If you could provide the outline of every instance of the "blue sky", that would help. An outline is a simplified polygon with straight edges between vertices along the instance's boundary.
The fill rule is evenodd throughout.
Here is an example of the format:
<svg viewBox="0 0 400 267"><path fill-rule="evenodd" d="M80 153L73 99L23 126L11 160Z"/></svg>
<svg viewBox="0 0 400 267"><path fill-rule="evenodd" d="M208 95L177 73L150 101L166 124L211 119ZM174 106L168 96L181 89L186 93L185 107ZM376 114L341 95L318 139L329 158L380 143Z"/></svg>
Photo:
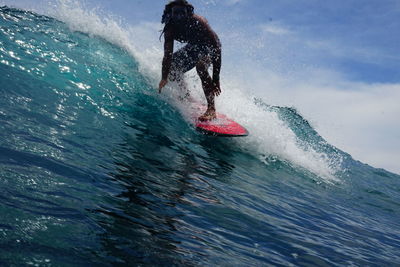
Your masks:
<svg viewBox="0 0 400 267"><path fill-rule="evenodd" d="M285 46L289 40L296 46L304 46L300 49L303 54L293 54L297 58L292 60L297 64L306 62L308 64L323 64L340 71L351 79L373 82L400 82L400 18L400 0L351 0L341 1L299 0L295 1L289 0L272 1L260 0L194 0L190 2L196 7L196 12L207 17L213 26L223 32L234 30L254 40L260 40L265 33L272 33L273 42L283 41ZM145 21L159 22L163 7L167 1L131 0L86 0L81 2L90 7L96 7L105 14L113 14L122 18L126 23L135 24ZM26 0L0 1L0 3L29 7L45 6L54 1ZM286 31L295 34L297 38L292 35L290 39L284 36ZM303 43L304 39L309 43L314 41L314 47ZM282 39L278 38L279 31ZM262 55L262 50L257 52Z"/></svg>
<svg viewBox="0 0 400 267"><path fill-rule="evenodd" d="M264 99L267 103L296 107L328 141L366 163L400 173L400 107L399 102L400 94L400 0L342 0L334 1L312 0L192 0L196 13L205 16L223 41L223 62L222 79L233 81L250 94ZM161 28L160 19L166 1L156 0L65 0L72 6L78 2L89 9L96 8L96 13L108 17L112 16L126 27L141 27L147 23L152 25L149 44L161 49L162 45L157 39ZM44 13L56 0L0 0L0 4L5 4L28 8Z"/></svg>
<svg viewBox="0 0 400 267"><path fill-rule="evenodd" d="M302 0L294 1L290 0L276 1L254 0L221 0L210 1L192 0L197 12L206 16L212 25L223 32L232 28L239 32L248 34L255 38L263 33L261 29L255 26L263 24L272 28L289 31L304 39L318 43L309 53L315 53L315 57L326 64L347 74L350 79L357 79L372 82L400 82L400 18L400 1L380 0L352 0L342 1ZM97 0L95 4L121 16L129 22L134 23L142 21L159 21L163 6L166 1L147 1L143 0L131 1L117 0L111 1ZM317 60L310 56L306 60ZM325 60L320 60L321 56Z"/></svg>

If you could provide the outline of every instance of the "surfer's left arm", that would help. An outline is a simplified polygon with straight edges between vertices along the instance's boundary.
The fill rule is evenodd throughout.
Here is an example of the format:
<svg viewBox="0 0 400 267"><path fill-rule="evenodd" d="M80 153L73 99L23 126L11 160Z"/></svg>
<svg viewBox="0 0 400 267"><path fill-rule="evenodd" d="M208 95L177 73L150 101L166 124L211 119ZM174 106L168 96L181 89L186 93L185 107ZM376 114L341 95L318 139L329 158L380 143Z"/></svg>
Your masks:
<svg viewBox="0 0 400 267"><path fill-rule="evenodd" d="M218 36L204 18L201 18L207 30L206 31L208 35L210 44L212 48L212 58L211 58L213 66L213 76L212 78L214 90L213 91L214 95L217 96L221 93L220 84L220 74L222 62L222 46L220 40Z"/></svg>
<svg viewBox="0 0 400 267"><path fill-rule="evenodd" d="M221 56L222 47L218 36L211 27L208 22L205 18L197 15L194 15L197 21L203 26L205 30L204 32L206 36L207 42L211 49L212 50L211 57L212 62L213 66L213 75L212 79L213 85L213 93L216 97L217 96L221 93L220 84L220 72L222 63Z"/></svg>
<svg viewBox="0 0 400 267"><path fill-rule="evenodd" d="M221 46L219 42L217 43L219 43L217 48L214 48L215 51L213 57L212 61L213 65L213 78L214 91L214 95L218 96L221 92L220 83L220 73L222 61L221 58Z"/></svg>
<svg viewBox="0 0 400 267"><path fill-rule="evenodd" d="M212 78L213 86L213 92L215 96L217 96L221 93L220 82L220 73L222 62L221 57L222 59L222 50L220 41L216 33L210 29L211 40L212 50L212 56L213 74Z"/></svg>

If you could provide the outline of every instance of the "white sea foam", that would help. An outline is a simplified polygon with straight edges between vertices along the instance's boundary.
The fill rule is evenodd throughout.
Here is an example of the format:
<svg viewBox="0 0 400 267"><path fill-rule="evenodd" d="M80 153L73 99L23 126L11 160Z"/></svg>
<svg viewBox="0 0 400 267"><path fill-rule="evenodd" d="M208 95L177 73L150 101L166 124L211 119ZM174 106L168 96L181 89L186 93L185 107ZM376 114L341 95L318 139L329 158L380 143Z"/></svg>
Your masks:
<svg viewBox="0 0 400 267"><path fill-rule="evenodd" d="M293 131L281 120L275 112L263 109L255 104L252 96L245 94L246 88L241 88L229 80L230 77L223 76L220 87L227 88L217 100L217 109L238 121L249 130L251 136L235 140L239 146L263 160L269 156L276 157L291 164L308 170L327 182L338 181L334 174L339 170L338 164L331 159L326 154L317 152L311 148L301 144ZM125 49L138 61L141 73L156 87L161 75L162 45L158 38L162 25L158 23L143 23L131 26L126 25L122 26L120 21L109 16L99 15L98 10L85 8L79 1L66 0L57 2L49 12L49 14L66 23L73 30L84 32L88 34L101 37L108 41ZM205 101L199 80L193 70L186 74L188 86L192 89L192 95L200 101ZM176 87L170 85L162 92L172 95L176 94Z"/></svg>

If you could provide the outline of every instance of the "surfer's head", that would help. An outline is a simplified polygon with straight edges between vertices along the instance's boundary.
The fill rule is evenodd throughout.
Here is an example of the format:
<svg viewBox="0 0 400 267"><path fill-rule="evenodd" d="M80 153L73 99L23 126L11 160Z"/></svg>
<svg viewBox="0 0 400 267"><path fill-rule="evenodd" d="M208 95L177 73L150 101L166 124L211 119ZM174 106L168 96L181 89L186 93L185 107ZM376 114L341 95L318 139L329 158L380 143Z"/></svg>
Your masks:
<svg viewBox="0 0 400 267"><path fill-rule="evenodd" d="M165 7L161 22L167 24L172 21L175 22L182 22L193 15L194 11L194 7L185 0L176 0L169 2Z"/></svg>

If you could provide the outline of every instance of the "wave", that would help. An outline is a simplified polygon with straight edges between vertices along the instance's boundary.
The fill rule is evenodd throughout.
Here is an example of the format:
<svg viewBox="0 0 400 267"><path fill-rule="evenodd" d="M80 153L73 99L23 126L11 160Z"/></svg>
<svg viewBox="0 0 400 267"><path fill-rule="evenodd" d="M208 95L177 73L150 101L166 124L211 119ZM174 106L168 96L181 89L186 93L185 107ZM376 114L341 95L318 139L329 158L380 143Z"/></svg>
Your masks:
<svg viewBox="0 0 400 267"><path fill-rule="evenodd" d="M311 139L307 140L303 137L297 135L288 124L293 119L297 120L300 124L306 120L302 118L292 118L288 120L281 116L273 109L260 107L251 96L246 95L242 88L238 88L236 84L230 84L229 77L222 80L222 87L227 88L217 100L217 108L222 112L233 118L250 130L251 136L245 140L237 141L238 145L248 152L266 162L265 158L276 158L307 170L329 182L339 181L337 174L342 172L341 165L341 155L333 148L327 153L315 146L316 142ZM99 16L96 11L83 8L79 1L60 1L56 8L48 12L53 16L66 23L71 30L85 33L91 36L97 36L127 51L132 57L132 61L137 62L139 72L148 83L150 87L155 87L160 77L160 64L162 57L161 43L155 37L162 25L143 24L134 27L128 26L123 26L114 19L106 16ZM186 75L189 87L193 88L192 93L199 101L205 101L202 92L199 81L193 71ZM169 89L170 96L164 97L172 105L178 108L179 104L173 98L178 92L172 85ZM155 39L150 40L151 36Z"/></svg>

